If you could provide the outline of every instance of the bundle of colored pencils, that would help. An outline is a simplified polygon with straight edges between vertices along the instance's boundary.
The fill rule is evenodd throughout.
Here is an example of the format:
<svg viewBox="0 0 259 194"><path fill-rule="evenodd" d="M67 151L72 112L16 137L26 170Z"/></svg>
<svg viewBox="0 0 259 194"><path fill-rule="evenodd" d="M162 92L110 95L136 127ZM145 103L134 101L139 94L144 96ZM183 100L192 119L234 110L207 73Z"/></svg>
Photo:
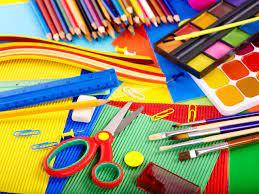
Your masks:
<svg viewBox="0 0 259 194"><path fill-rule="evenodd" d="M151 23L156 26L162 22L167 23L179 22L181 20L173 7L171 0L30 0L31 5L38 19L45 34L48 39L53 39L57 41L61 39L72 41L72 36L76 35L80 37L85 36L90 41L94 39L108 35L114 38L115 36L115 31L119 32L124 29L128 30L134 35L134 27L144 24L151 27Z"/></svg>

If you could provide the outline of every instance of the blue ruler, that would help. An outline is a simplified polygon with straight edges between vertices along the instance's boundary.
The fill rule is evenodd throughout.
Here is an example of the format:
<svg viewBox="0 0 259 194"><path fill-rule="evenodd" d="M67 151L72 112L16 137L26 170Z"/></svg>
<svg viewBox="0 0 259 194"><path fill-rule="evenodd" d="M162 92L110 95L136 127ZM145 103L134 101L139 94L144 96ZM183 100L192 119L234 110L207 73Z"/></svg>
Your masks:
<svg viewBox="0 0 259 194"><path fill-rule="evenodd" d="M89 94L98 92L113 88L118 86L119 84L115 71L112 69L94 73L84 74L80 76L44 83L13 90L8 91L0 93L0 111L18 108L56 100L61 99L67 98L74 97L84 94Z"/></svg>

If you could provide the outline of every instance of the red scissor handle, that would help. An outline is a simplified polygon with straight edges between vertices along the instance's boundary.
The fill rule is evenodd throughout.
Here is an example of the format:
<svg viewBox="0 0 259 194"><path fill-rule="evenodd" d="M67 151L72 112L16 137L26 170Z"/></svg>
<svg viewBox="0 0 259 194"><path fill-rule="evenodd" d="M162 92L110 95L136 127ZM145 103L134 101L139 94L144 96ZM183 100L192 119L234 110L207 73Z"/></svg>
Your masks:
<svg viewBox="0 0 259 194"><path fill-rule="evenodd" d="M73 138L65 141L55 148L51 150L51 151L44 160L43 163L44 168L49 175L56 177L65 177L70 176L83 169L93 158L95 154L98 147L100 146L101 150L100 161L93 167L92 172L92 177L95 184L101 187L106 188L112 188L119 185L123 178L123 171L120 165L113 162L112 147L112 143L114 139L111 133L105 131L101 131L93 137L87 138ZM62 152L63 150L76 145L83 145L87 148L80 159L71 165L63 168L53 168L50 164L52 160L56 157L58 153ZM111 169L115 172L115 176L110 180L106 181L102 175L107 169Z"/></svg>
<svg viewBox="0 0 259 194"><path fill-rule="evenodd" d="M96 142L94 137L87 138L83 138L77 137L79 138L72 138L67 140L63 142L53 149L50 152L46 157L43 162L43 166L47 173L52 176L57 177L63 178L64 177L70 176L83 169L93 158L99 145ZM74 163L69 166L67 166L63 168L53 168L50 163L58 154L59 153L68 148L69 147L74 146L76 145L84 145L86 148L81 158L80 158Z"/></svg>

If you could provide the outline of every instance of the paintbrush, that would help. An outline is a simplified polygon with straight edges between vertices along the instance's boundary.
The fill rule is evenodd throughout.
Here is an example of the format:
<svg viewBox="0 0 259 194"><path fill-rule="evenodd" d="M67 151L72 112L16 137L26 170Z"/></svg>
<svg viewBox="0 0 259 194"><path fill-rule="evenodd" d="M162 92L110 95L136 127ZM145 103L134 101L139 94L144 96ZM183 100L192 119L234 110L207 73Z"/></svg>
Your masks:
<svg viewBox="0 0 259 194"><path fill-rule="evenodd" d="M213 152L220 150L227 149L244 145L259 141L259 134L254 134L256 135L252 135L231 140L221 143L219 143L214 145L196 149L191 150L182 152L179 153L179 160L182 161L188 160L194 158L201 156L201 155Z"/></svg>
<svg viewBox="0 0 259 194"><path fill-rule="evenodd" d="M229 133L216 135L202 138L198 139L191 140L184 142L176 144L174 144L166 146L162 146L158 149L161 151L163 151L175 148L180 147L202 143L215 142L213 141L224 140L230 138L246 135L255 133L259 132L259 127L254 127L256 128L251 128L244 130L232 132Z"/></svg>
<svg viewBox="0 0 259 194"><path fill-rule="evenodd" d="M217 127L222 127L230 125L242 124L243 123L254 122L259 120L259 116L253 116L251 117L242 118L231 120L223 121L199 126L195 127L191 127L179 130L177 130L170 132L165 132L154 134L149 136L149 140L155 140L162 139L176 135L186 133L197 131L212 129L219 128Z"/></svg>
<svg viewBox="0 0 259 194"><path fill-rule="evenodd" d="M229 116L224 116L216 118L202 120L193 122L185 123L177 123L174 125L179 126L186 126L199 125L211 123L222 121L229 120L231 120L235 119L248 117L253 116L258 116L259 114L259 110L258 112L254 112L242 114L233 115Z"/></svg>
<svg viewBox="0 0 259 194"><path fill-rule="evenodd" d="M211 135L218 134L226 133L234 131L238 131L254 127L259 127L259 121L255 121L257 122L253 122L241 124L233 125L222 127L206 130L198 131L189 133L181 134L174 136L170 139L175 140L180 140L188 138L196 137L201 136Z"/></svg>

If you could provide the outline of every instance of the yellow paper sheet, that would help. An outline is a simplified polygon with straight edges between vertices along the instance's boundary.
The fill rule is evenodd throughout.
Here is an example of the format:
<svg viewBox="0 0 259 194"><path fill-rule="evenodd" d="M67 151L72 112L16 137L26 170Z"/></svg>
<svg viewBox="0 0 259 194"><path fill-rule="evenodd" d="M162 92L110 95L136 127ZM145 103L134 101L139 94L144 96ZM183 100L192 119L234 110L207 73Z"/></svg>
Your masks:
<svg viewBox="0 0 259 194"><path fill-rule="evenodd" d="M155 103L173 103L173 101L167 88L168 87L152 87L137 85L126 83L122 83L120 87L115 91L109 99L111 100L118 101L131 101L136 102ZM130 88L137 91L142 94L145 98L144 99L131 97L131 96L124 92L123 93L123 88Z"/></svg>
<svg viewBox="0 0 259 194"><path fill-rule="evenodd" d="M60 141L60 135L62 134L67 118L68 112L64 110L64 112L45 114L16 119L0 120L0 136L1 140L0 145L0 192L21 193L44 193L47 186L49 177L43 169L42 164L43 159L50 150L33 151L30 145L41 143L47 141ZM19 80L17 79L25 80L34 79L57 78L62 78L75 76L80 74L81 70L73 67L52 62L29 60L17 60L1 63L0 68L0 80ZM13 132L17 130L22 130L25 129L33 129L41 131L41 135L32 137L23 137L17 138L13 136ZM69 99L57 102L55 103L64 103L69 101Z"/></svg>
<svg viewBox="0 0 259 194"><path fill-rule="evenodd" d="M29 1L27 0L1 0L0 3L0 5L3 4L18 3L21 3Z"/></svg>

